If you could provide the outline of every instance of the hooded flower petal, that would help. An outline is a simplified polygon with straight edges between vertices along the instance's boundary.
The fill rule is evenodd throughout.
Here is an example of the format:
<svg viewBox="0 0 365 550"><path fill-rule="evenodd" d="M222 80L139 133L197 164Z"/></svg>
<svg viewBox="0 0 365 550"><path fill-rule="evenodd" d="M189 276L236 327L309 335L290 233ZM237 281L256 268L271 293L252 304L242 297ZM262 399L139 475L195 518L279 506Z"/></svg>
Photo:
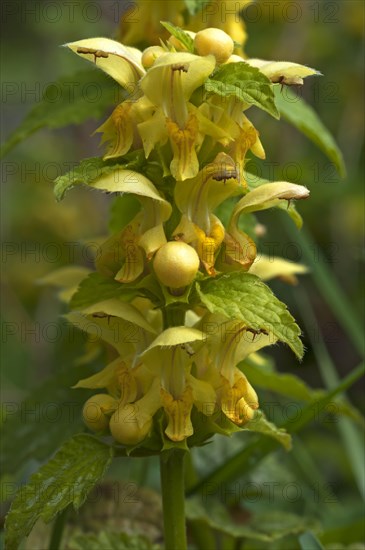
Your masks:
<svg viewBox="0 0 365 550"><path fill-rule="evenodd" d="M229 227L236 227L240 214L264 210L276 206L282 201L286 201L304 199L309 196L309 190L303 186L287 182L274 182L272 183L264 184L248 193L238 202L233 211Z"/></svg>
<svg viewBox="0 0 365 550"><path fill-rule="evenodd" d="M320 72L312 68L302 65L296 63L283 61L279 62L275 62L258 59L247 59L246 62L250 65L257 68L274 83L280 83L290 85L303 85L303 78L313 75L320 75Z"/></svg>
<svg viewBox="0 0 365 550"><path fill-rule="evenodd" d="M141 63L142 54L138 49L129 47L107 38L92 38L70 43L65 45L78 55L93 63L119 83L122 87L127 88L136 84L145 71Z"/></svg>
<svg viewBox="0 0 365 550"><path fill-rule="evenodd" d="M218 316L209 315L205 318L204 323L216 323L219 327L219 337L212 335L208 340L208 346L211 351L214 363L221 374L232 386L235 379L235 368L237 364L243 360L249 355L264 347L274 344L278 339L271 334L264 334L260 330L256 331L247 326L242 322L233 320L227 321Z"/></svg>
<svg viewBox="0 0 365 550"><path fill-rule="evenodd" d="M181 52L177 53L171 52L163 55L158 58L145 76L141 79L141 87L145 94L150 100L154 104L162 107L165 115L181 125L181 121L177 111L183 111L183 104L187 102L194 91L205 82L214 69L216 64L214 56L201 57L190 53Z"/></svg>
<svg viewBox="0 0 365 550"><path fill-rule="evenodd" d="M187 218L201 229L209 236L211 228L211 214L215 208L227 198L238 193L243 189L239 180L236 167L232 159L224 153L219 153L213 162L204 167L195 178L177 184L175 188L175 200L178 207L182 213L186 214Z"/></svg>

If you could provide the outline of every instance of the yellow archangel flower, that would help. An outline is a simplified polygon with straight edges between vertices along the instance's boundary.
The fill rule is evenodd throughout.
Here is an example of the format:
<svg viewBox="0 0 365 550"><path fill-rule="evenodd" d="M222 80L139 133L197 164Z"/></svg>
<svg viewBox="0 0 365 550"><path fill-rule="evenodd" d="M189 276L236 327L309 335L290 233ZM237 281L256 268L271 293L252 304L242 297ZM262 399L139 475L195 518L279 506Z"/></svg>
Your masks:
<svg viewBox="0 0 365 550"><path fill-rule="evenodd" d="M197 376L212 384L216 392L217 400L223 413L233 422L240 425L252 419L255 410L259 405L256 393L243 373L236 366L249 355L264 347L274 344L277 340L269 331L251 330L245 323L235 320L231 321L220 315L206 314L197 325L207 332L207 343L196 356L195 361L197 368Z"/></svg>
<svg viewBox="0 0 365 550"><path fill-rule="evenodd" d="M146 155L147 157L156 144L169 138L173 153L173 159L170 165L171 173L176 180L183 180L197 176L199 169L199 164L196 150L201 141L201 133L220 139L226 136L226 132L220 129L210 122L189 100L193 92L204 83L215 67L216 62L214 56L210 55L203 57L186 52L169 52L158 57L141 81L141 88L150 101L159 108L151 119L138 125L138 129L142 138Z"/></svg>
<svg viewBox="0 0 365 550"><path fill-rule="evenodd" d="M169 202L164 199L151 181L142 174L129 170L120 169L100 177L95 183L91 183L90 186L104 191L119 193L129 193L135 195L140 203L142 208L128 225L119 233L114 235L101 246L95 263L98 270L107 276L114 276L119 282L131 282L143 273L145 262L144 253L148 261L153 255L166 241L163 224L171 215L172 208Z"/></svg>
<svg viewBox="0 0 365 550"><path fill-rule="evenodd" d="M193 434L193 428L190 415L194 404L204 414L209 415L213 413L216 399L214 390L211 385L193 376L190 372L195 351L205 339L205 334L196 329L182 326L167 329L160 334L141 355L141 359L159 381L158 392L155 388L155 406L164 408L168 422L164 433L173 441L181 441Z"/></svg>
<svg viewBox="0 0 365 550"><path fill-rule="evenodd" d="M110 141L109 149L105 157L109 158L123 155L133 147L138 147L142 142L147 158L156 145L160 146L170 139L173 157L170 166L171 173L176 180L182 180L196 176L199 170L197 151L206 135L210 136L217 140L232 140L224 128L216 125L204 115L201 109L196 107L189 101L193 92L205 82L216 66L216 60L213 55L201 56L186 52L161 51L147 71L142 63L142 52L109 39L95 38L66 44L72 51L92 62L111 76L132 96L117 107L110 117L97 131L104 133L102 141Z"/></svg>
<svg viewBox="0 0 365 550"><path fill-rule="evenodd" d="M244 186L240 179L240 175L232 158L224 153L219 153L213 162L209 164L194 178L181 182L177 182L175 189L175 201L182 214L181 220L174 232L175 237L191 244L195 247L202 263L209 274L214 275L214 267L217 254L223 241L229 244L234 243L237 260L237 264L246 269L250 266L256 256L256 248L250 239L251 248L246 246L244 251L241 245L242 235L238 233L233 237L225 231L224 226L213 212L223 201L229 197L243 192ZM245 236L245 246L249 238Z"/></svg>

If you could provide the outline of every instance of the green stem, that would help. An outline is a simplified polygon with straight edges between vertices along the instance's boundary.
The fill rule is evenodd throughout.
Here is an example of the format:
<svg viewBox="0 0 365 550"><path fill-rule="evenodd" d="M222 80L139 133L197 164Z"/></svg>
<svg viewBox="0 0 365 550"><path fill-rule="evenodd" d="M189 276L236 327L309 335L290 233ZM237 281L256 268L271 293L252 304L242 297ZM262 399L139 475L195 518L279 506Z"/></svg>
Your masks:
<svg viewBox="0 0 365 550"><path fill-rule="evenodd" d="M185 452L177 449L172 449L161 454L160 460L161 483L164 521L165 545L166 550L187 550L187 545L185 519L185 498L184 475L184 462Z"/></svg>
<svg viewBox="0 0 365 550"><path fill-rule="evenodd" d="M53 526L51 534L49 546L49 550L59 550L64 530L66 523L69 509L67 506L62 512L57 515L55 520Z"/></svg>
<svg viewBox="0 0 365 550"><path fill-rule="evenodd" d="M164 329L171 327L178 326L183 326L185 322L185 309L180 306L176 306L172 305L174 306L169 306L165 307L162 311L163 315Z"/></svg>

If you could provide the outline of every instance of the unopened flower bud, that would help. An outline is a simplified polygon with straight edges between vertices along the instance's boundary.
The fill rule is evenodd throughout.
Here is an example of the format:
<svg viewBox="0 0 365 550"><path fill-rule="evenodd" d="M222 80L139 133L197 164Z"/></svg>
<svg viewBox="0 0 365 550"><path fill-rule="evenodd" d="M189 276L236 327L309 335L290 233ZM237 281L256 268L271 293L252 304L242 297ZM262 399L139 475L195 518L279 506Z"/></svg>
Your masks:
<svg viewBox="0 0 365 550"><path fill-rule="evenodd" d="M145 69L149 69L154 63L156 59L166 52L162 47L158 46L152 46L147 48L143 51L142 58L142 63Z"/></svg>
<svg viewBox="0 0 365 550"><path fill-rule="evenodd" d="M83 419L87 427L91 430L97 432L105 430L108 428L111 414L117 409L118 401L108 394L97 394L87 400L83 408Z"/></svg>
<svg viewBox="0 0 365 550"><path fill-rule="evenodd" d="M157 252L154 261L154 268L156 275L160 282L168 287L175 289L186 287L193 281L199 268L199 256L193 247L181 241L171 241L162 246Z"/></svg>
<svg viewBox="0 0 365 550"><path fill-rule="evenodd" d="M148 434L152 426L152 417L149 415L139 413L139 407L132 404L128 404L117 409L111 418L109 427L113 438L118 442L125 445L135 445L141 442Z"/></svg>
<svg viewBox="0 0 365 550"><path fill-rule="evenodd" d="M207 28L197 33L194 40L194 45L197 52L200 56L206 56L210 54L214 55L218 64L225 63L233 53L234 47L234 43L230 36L220 29L214 28Z"/></svg>

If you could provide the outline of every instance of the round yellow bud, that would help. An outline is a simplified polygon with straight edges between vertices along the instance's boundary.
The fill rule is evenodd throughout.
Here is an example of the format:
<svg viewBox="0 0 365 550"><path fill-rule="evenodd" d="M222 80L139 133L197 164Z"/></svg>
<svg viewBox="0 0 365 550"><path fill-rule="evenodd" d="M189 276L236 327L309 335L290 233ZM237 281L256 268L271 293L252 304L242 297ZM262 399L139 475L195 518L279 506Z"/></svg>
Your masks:
<svg viewBox="0 0 365 550"><path fill-rule="evenodd" d="M231 37L221 29L213 28L207 28L197 33L194 40L194 45L196 50L199 55L204 56L211 54L214 55L218 64L226 62L232 54L234 49L234 43Z"/></svg>
<svg viewBox="0 0 365 550"><path fill-rule="evenodd" d="M156 253L154 261L154 268L156 275L160 282L168 287L175 289L185 287L193 281L199 268L200 261L197 253L193 247L181 241L171 241L162 246Z"/></svg>
<svg viewBox="0 0 365 550"><path fill-rule="evenodd" d="M166 52L162 47L158 46L151 46L144 50L143 52L141 61L145 69L149 69L154 63L156 59Z"/></svg>
<svg viewBox="0 0 365 550"><path fill-rule="evenodd" d="M110 419L110 414L117 409L117 400L107 394L96 394L96 395L88 399L84 405L83 410L83 419L87 427L93 431L97 432L105 430L108 428Z"/></svg>
<svg viewBox="0 0 365 550"><path fill-rule="evenodd" d="M137 416L138 408L132 404L128 404L117 409L111 418L109 427L113 438L118 442L125 445L135 445L141 442L148 434L152 426L152 417L149 417L141 428L137 420Z"/></svg>

